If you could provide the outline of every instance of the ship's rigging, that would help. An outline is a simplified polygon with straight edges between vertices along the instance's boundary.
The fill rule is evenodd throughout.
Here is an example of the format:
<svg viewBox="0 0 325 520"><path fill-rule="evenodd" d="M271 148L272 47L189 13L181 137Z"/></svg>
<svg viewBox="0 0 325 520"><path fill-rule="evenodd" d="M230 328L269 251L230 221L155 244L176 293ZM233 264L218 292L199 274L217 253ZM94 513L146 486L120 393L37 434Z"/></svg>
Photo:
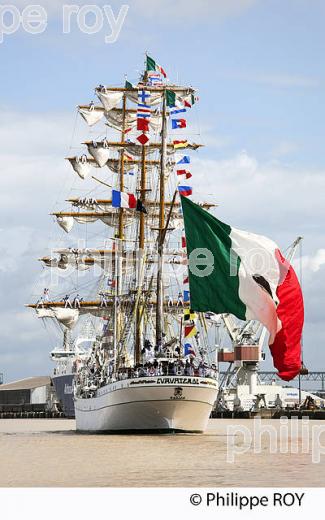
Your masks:
<svg viewBox="0 0 325 520"><path fill-rule="evenodd" d="M97 185L111 186L113 191L89 196L70 197L67 202L71 204L71 209L52 212L60 227L67 233L71 232L75 224L93 225L96 221L107 225L103 243L98 247L67 247L55 248L50 255L39 258L45 267L64 273L67 280L68 273L77 272L78 277L92 268L98 277L97 288L92 289L91 297L59 293L57 298L41 298L36 304L30 304L42 318L52 318L72 328L81 316L88 315L103 319L103 335L106 350L108 345L117 370L126 351L136 366L142 361L148 343L159 350L166 344L178 346L179 352L184 349L185 342L194 344L192 353L203 361L207 360L204 334L200 337L199 330L207 327L204 316L197 316L196 334L186 340L184 310L189 307L189 299L185 295L183 284L187 271L186 251L182 242L183 221L177 187L185 179L175 174L184 171L187 179L191 174L181 169L187 166L189 152L197 151L202 145L183 139L183 133L170 135L170 121L176 121L174 112L185 112L194 102L196 95L195 89L162 82L154 86L150 85L150 72L146 71L135 86L127 82L125 87L99 86L94 90L101 104L78 104L78 112L91 129L105 121L106 137L85 140L82 144L84 151L78 155L68 155L67 160L81 179L86 180L94 172L99 177ZM114 204L114 190L122 197L133 192L137 208ZM139 110L150 112L150 117L139 126ZM201 203L207 209L214 206L210 203ZM111 175L108 183L102 173ZM107 136L107 130L113 133L114 138ZM175 106L170 101L170 94L175 100Z"/></svg>

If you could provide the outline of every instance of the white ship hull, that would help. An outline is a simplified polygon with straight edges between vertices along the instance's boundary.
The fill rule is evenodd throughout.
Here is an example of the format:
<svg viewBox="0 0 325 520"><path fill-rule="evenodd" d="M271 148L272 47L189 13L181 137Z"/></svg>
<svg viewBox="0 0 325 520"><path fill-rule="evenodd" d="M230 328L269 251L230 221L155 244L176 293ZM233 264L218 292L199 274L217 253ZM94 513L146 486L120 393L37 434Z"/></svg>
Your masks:
<svg viewBox="0 0 325 520"><path fill-rule="evenodd" d="M106 432L127 431L152 431L203 432L206 428L212 408L216 399L218 387L215 379L183 376L158 376L135 379L128 379L107 385L99 389L94 397L88 398L75 398L75 404L76 426L78 431Z"/></svg>

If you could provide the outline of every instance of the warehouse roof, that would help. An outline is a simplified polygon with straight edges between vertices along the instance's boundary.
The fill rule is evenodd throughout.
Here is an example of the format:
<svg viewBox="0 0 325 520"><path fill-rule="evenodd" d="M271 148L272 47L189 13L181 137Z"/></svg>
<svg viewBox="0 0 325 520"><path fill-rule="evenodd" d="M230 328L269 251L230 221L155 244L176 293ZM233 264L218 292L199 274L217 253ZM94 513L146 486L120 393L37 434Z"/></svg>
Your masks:
<svg viewBox="0 0 325 520"><path fill-rule="evenodd" d="M51 378L48 376L35 376L37 377L32 377L16 381L6 384L0 385L0 391L11 390L27 390L36 388L46 386L51 384Z"/></svg>

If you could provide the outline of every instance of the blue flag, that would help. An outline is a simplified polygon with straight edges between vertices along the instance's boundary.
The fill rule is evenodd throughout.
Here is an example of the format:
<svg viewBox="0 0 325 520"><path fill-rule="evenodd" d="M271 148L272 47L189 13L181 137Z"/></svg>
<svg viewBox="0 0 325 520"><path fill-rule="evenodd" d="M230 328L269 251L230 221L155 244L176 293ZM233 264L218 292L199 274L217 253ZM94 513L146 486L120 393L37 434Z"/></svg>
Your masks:
<svg viewBox="0 0 325 520"><path fill-rule="evenodd" d="M176 164L189 164L190 162L190 156L183 156L177 155L176 158Z"/></svg>
<svg viewBox="0 0 325 520"><path fill-rule="evenodd" d="M179 108L175 107L170 109L170 115L175 115L179 113L183 113L187 111L186 110L185 108Z"/></svg>
<svg viewBox="0 0 325 520"><path fill-rule="evenodd" d="M172 129L179 129L186 128L186 120L184 119L172 119Z"/></svg>
<svg viewBox="0 0 325 520"><path fill-rule="evenodd" d="M184 303L189 302L190 300L190 291L186 290L184 290Z"/></svg>
<svg viewBox="0 0 325 520"><path fill-rule="evenodd" d="M191 355L195 356L195 352L194 349L191 344L187 343L184 346L184 355L187 356Z"/></svg>

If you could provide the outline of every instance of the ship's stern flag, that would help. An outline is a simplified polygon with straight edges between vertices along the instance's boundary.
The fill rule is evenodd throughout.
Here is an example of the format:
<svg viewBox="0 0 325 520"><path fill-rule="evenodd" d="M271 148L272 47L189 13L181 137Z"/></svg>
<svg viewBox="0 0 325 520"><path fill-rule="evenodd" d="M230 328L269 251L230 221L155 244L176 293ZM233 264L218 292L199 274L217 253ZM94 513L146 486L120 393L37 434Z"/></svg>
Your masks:
<svg viewBox="0 0 325 520"><path fill-rule="evenodd" d="M269 331L269 343L274 365L278 371L278 376L287 381L293 379L301 371L301 341L304 318L303 296L298 279L291 265L285 260L276 244L269 238L237 229L220 221L186 197L181 196L185 228L187 252L189 261L189 277L191 309L201 312L230 313L242 320L259 320Z"/></svg>

